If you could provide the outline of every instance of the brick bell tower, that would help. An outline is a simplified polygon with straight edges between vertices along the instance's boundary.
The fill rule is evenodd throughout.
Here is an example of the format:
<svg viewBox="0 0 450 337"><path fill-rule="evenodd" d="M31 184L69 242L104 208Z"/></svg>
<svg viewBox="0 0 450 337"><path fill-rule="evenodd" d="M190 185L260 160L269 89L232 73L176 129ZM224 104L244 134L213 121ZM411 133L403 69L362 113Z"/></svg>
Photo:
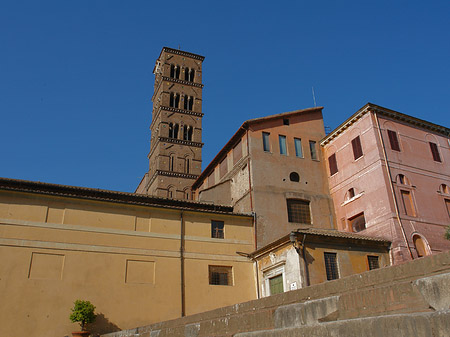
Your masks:
<svg viewBox="0 0 450 337"><path fill-rule="evenodd" d="M164 47L161 52L153 71L155 75L154 93L152 98L153 106L152 114L150 151L148 155L149 161L149 171L144 176L135 193L139 193L179 199L191 199L191 186L201 172L202 128L202 63L205 57L180 50Z"/></svg>

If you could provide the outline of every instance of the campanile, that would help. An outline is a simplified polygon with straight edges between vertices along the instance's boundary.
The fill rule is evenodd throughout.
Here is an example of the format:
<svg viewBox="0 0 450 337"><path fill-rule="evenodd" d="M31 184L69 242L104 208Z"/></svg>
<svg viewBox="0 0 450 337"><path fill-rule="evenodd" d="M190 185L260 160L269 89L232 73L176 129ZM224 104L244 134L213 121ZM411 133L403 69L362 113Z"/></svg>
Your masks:
<svg viewBox="0 0 450 337"><path fill-rule="evenodd" d="M191 199L191 186L201 172L202 128L202 63L205 57L176 49L164 47L157 60L153 72L155 76L154 93L152 97L153 107L152 114L150 151L148 155L149 163L149 168L135 192L164 197L180 199Z"/></svg>

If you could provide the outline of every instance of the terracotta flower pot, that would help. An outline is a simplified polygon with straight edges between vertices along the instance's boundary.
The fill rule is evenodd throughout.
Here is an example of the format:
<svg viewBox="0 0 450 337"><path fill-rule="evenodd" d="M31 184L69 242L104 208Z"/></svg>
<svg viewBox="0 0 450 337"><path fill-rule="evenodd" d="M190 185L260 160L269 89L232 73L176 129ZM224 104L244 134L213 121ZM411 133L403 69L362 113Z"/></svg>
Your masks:
<svg viewBox="0 0 450 337"><path fill-rule="evenodd" d="M80 331L78 332L72 332L72 336L75 337L89 337L90 333L89 331Z"/></svg>

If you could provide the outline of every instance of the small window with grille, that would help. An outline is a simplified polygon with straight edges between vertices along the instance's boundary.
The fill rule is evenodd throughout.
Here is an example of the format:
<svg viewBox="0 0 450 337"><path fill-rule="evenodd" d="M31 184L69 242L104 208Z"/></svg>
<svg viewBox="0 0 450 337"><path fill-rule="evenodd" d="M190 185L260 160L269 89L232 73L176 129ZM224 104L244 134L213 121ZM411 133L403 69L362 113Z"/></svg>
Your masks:
<svg viewBox="0 0 450 337"><path fill-rule="evenodd" d="M209 284L212 285L220 285L231 286L233 285L232 272L232 267L228 266L211 266L210 264L209 269Z"/></svg>
<svg viewBox="0 0 450 337"><path fill-rule="evenodd" d="M373 256L369 255L367 256L368 262L369 270L378 269L379 267L379 257L377 256Z"/></svg>
<svg viewBox="0 0 450 337"><path fill-rule="evenodd" d="M305 200L291 199L287 199L288 221L290 222L311 224L310 206L310 202Z"/></svg>
<svg viewBox="0 0 450 337"><path fill-rule="evenodd" d="M216 238L223 239L224 237L224 221L220 221L212 220L211 223L211 236L212 238Z"/></svg>
<svg viewBox="0 0 450 337"><path fill-rule="evenodd" d="M325 252L324 255L325 266L327 278L327 280L330 280L339 279L339 274L337 260L337 255L338 254L334 253Z"/></svg>

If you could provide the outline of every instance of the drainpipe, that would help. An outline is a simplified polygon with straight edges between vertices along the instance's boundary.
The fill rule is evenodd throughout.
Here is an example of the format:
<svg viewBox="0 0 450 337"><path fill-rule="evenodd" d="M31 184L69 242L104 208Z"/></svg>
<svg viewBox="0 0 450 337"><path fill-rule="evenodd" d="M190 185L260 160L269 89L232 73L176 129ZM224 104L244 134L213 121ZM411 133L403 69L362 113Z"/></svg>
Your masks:
<svg viewBox="0 0 450 337"><path fill-rule="evenodd" d="M185 305L185 263L184 259L185 245L185 225L183 217L183 212L181 212L180 215L180 265L181 287L181 315L183 318L186 314Z"/></svg>
<svg viewBox="0 0 450 337"><path fill-rule="evenodd" d="M256 271L256 275L257 293L257 299L261 299L260 294L259 286L260 288L259 281L259 276L258 263L257 259L250 254L238 251L236 253L241 256L243 256L247 258L252 260L255 264Z"/></svg>
<svg viewBox="0 0 450 337"><path fill-rule="evenodd" d="M398 202L396 197L389 165L385 148L385 145L382 137L380 124L379 121L376 111L373 112L377 124L378 130L378 134L382 146L382 150L386 166L386 170L390 184L389 184L392 196L394 202L394 206L396 214L397 219L399 223L403 238L410 254L411 259L414 260L414 258L406 236L405 230L403 226L402 222L400 218L399 211Z"/></svg>

